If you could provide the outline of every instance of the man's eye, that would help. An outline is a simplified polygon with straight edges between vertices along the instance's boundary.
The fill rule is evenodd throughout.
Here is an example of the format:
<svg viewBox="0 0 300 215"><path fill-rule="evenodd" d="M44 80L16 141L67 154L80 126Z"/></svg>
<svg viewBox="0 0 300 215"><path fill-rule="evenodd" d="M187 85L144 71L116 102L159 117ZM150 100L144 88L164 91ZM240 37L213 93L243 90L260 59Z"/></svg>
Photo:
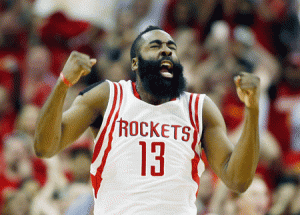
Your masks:
<svg viewBox="0 0 300 215"><path fill-rule="evenodd" d="M150 48L158 48L160 46L157 45L153 45L155 46L151 46Z"/></svg>
<svg viewBox="0 0 300 215"><path fill-rule="evenodd" d="M174 47L169 47L170 49L175 50L177 49Z"/></svg>

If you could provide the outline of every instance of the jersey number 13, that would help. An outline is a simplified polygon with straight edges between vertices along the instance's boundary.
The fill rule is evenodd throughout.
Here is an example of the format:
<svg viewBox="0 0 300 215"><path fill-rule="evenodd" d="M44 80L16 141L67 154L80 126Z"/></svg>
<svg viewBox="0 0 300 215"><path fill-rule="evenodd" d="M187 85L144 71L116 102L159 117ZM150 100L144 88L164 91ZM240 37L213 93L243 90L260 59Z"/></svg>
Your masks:
<svg viewBox="0 0 300 215"><path fill-rule="evenodd" d="M159 166L150 166L151 174L153 176L163 176L164 174L164 159L165 147L165 143L163 142L152 142L151 145L151 153L155 153L159 152L159 156L155 156L155 160L159 161ZM146 176L146 166L147 162L146 157L147 157L146 142L144 141L139 141L139 145L141 146L142 157L141 168L141 174L142 176Z"/></svg>

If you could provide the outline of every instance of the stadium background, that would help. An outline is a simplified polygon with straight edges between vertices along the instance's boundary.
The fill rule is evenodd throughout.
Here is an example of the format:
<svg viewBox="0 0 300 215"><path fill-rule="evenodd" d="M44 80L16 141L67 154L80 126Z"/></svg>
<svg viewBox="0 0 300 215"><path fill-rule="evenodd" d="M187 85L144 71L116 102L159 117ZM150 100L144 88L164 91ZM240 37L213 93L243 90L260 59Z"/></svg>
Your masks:
<svg viewBox="0 0 300 215"><path fill-rule="evenodd" d="M201 178L199 194L197 200L198 214L273 214L300 214L300 191L299 187L300 165L300 81L299 19L300 5L298 0L109 0L1 0L0 5L0 208L1 214L92 214L93 199L89 176L89 166L93 147L91 134L88 130L75 144L54 158L42 160L35 156L32 148L35 124L38 112L52 89L69 54L74 50L85 53L98 60L92 72L69 90L64 109L68 108L79 92L93 83L107 79L114 81L134 79L131 69L129 54L131 44L140 31L149 25L158 25L171 34L177 43L179 57L185 69L184 74L187 79L189 92L206 93L216 102L224 116L228 129L228 134L234 143L239 136L244 112L243 104L237 99L232 77L240 71L255 73L261 78L260 129L261 139L261 156L255 182L246 193L239 195L228 190L211 171L207 163L207 169Z"/></svg>

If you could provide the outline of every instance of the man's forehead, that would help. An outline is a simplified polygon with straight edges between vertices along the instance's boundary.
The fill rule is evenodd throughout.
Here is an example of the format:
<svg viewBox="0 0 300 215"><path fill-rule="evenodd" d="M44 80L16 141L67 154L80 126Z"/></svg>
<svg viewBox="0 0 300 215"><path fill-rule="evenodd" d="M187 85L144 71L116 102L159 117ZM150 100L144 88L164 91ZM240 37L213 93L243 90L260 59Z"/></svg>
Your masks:
<svg viewBox="0 0 300 215"><path fill-rule="evenodd" d="M174 41L172 37L166 32L161 30L153 30L151 31L150 31L142 35L142 37L146 43L146 44L152 42L150 41L159 40L163 42Z"/></svg>

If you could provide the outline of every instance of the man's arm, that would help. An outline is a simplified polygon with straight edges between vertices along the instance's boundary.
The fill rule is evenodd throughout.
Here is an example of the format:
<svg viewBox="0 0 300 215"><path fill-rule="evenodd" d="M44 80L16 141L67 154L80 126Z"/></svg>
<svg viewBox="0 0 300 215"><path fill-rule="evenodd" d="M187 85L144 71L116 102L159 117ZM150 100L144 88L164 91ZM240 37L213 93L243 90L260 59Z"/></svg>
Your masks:
<svg viewBox="0 0 300 215"><path fill-rule="evenodd" d="M62 113L64 101L69 87L59 78L56 85L41 110L38 118L34 141L34 148L35 152L38 157L51 157L65 148L79 137L89 126L96 118L100 114L104 114L109 96L109 88L108 83L105 82L93 89L83 95L77 97L71 107L64 114ZM88 74L91 70L91 67L96 63L95 59L90 59L87 55L77 52L72 52L64 67L62 72L65 78L74 85L79 80L81 76Z"/></svg>
<svg viewBox="0 0 300 215"><path fill-rule="evenodd" d="M244 192L250 185L255 174L259 158L259 134L258 130L259 100L259 78L251 74L245 73L241 73L235 81L239 97L245 104L245 120L243 130L240 138L235 146L231 143L227 136L225 123L223 117L215 104L207 97L204 102L203 111L203 119L204 129L202 142L209 163L214 171L228 187L237 192Z"/></svg>

